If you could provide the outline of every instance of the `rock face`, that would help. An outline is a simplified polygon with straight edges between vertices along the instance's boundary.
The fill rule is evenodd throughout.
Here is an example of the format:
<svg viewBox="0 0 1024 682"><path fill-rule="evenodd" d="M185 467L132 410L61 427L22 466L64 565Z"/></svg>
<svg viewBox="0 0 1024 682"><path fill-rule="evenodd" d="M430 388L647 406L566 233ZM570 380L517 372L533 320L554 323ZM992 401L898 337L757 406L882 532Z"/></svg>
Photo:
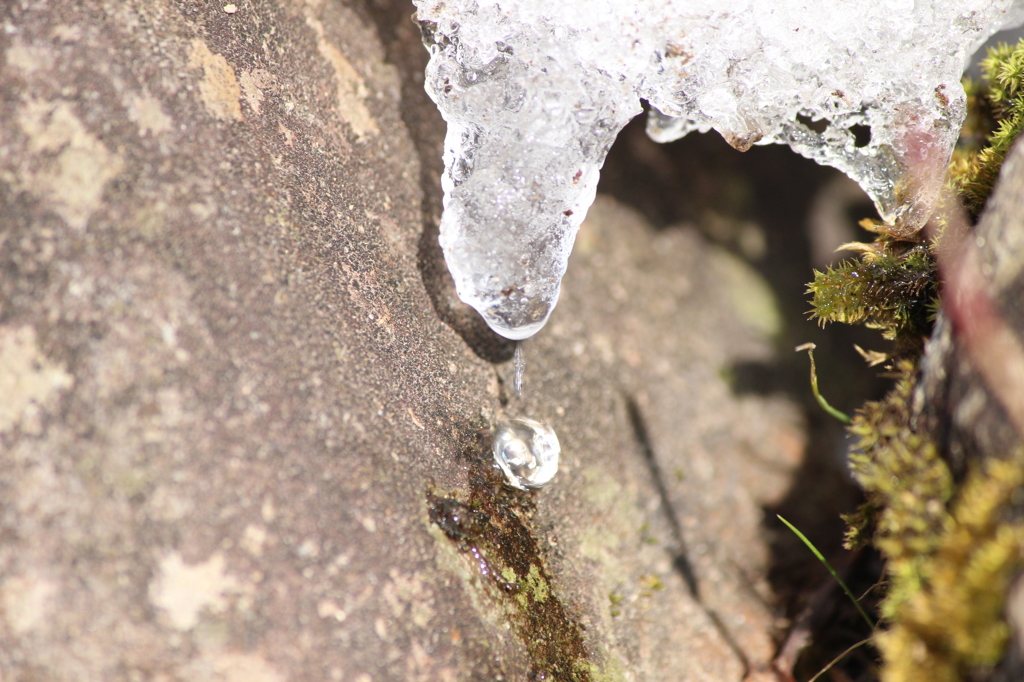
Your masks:
<svg viewBox="0 0 1024 682"><path fill-rule="evenodd" d="M771 356L774 304L755 274L683 226L655 233L635 214L606 198L598 201L583 227L561 303L548 330L527 345L525 398L510 397L511 348L456 302L436 245L441 123L413 76L423 60L408 6L349 6L325 0L222 3L85 1L74 3L7 3L0 12L0 608L0 678L74 680L737 680L768 662L773 650L760 509L781 496L804 451L798 410L781 398L736 397L727 384L730 365ZM487 452L490 426L500 412L548 420L563 443L563 466L552 486L532 495L503 487Z"/></svg>
<svg viewBox="0 0 1024 682"><path fill-rule="evenodd" d="M1015 420L1021 424L1021 415L1011 413L1022 405L1019 398L1007 406L991 385L992 376L985 376L978 361L994 363L994 374L1003 375L1013 393L1024 376L1019 358L1000 350L997 341L986 348L970 349L954 330L954 322L983 326L985 315L969 309L970 316L958 320L948 304L938 317L936 328L928 347L914 406L919 416L937 440L955 478L962 480L969 465L993 457L1005 457L1021 447L1021 436L1014 427ZM998 184L975 231L978 262L971 265L981 271L986 287L985 296L1000 324L1018 345L1024 334L1024 228L1021 217L1024 200L1024 147L1016 144L1002 166ZM969 292L960 294L972 309L980 307ZM995 357L979 358L981 352ZM991 336L997 332L986 330Z"/></svg>

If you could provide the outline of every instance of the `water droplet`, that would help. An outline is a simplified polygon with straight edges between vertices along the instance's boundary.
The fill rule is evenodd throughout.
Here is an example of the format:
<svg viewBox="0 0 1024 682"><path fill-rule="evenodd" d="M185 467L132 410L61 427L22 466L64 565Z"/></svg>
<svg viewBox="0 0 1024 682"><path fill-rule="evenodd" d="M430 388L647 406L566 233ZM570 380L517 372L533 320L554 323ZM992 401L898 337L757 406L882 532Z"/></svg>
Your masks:
<svg viewBox="0 0 1024 682"><path fill-rule="evenodd" d="M536 333L545 325L558 298L557 290L553 296L526 296L517 300L503 295L497 303L482 299L464 299L478 311L491 329L503 337L516 341L528 338ZM460 297L465 296L460 289Z"/></svg>
<svg viewBox="0 0 1024 682"><path fill-rule="evenodd" d="M499 421L496 427L494 438L494 459L505 474L509 484L524 491L541 487L550 482L557 472L560 452L560 446L556 435L550 427L540 422L524 418L512 418Z"/></svg>

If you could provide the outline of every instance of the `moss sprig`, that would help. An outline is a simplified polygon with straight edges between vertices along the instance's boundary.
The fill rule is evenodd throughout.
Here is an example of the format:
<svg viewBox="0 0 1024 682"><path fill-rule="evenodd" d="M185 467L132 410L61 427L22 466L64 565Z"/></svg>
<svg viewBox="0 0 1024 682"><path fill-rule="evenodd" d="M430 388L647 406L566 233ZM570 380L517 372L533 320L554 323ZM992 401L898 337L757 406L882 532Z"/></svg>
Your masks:
<svg viewBox="0 0 1024 682"><path fill-rule="evenodd" d="M989 49L988 56L982 63L982 78L981 82L965 81L965 87L968 97L968 118L960 138L960 147L954 155L949 174L950 184L961 197L968 210L975 216L979 214L992 190L1005 156L1024 126L1024 38L1013 47L1004 43ZM986 139L984 144L979 143L979 139Z"/></svg>
<svg viewBox="0 0 1024 682"><path fill-rule="evenodd" d="M935 260L928 245L893 239L883 234L872 244L847 244L846 248L861 252L859 257L847 260L823 272L816 271L808 290L812 297L811 316L823 325L829 321L864 325L882 330L885 338L901 342L902 349L919 349L931 328L931 307L936 296L936 273Z"/></svg>

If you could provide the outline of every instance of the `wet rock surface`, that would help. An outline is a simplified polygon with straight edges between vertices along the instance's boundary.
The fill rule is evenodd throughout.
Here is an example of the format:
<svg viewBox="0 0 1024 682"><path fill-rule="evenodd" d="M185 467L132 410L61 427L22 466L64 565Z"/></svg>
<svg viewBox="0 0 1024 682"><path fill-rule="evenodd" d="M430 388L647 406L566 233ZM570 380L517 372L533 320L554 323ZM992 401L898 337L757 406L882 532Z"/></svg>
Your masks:
<svg viewBox="0 0 1024 682"><path fill-rule="evenodd" d="M524 397L513 398L511 348L457 302L435 245L442 123L411 75L422 56L410 7L350 6L326 1L222 4L158 1L4 6L0 39L0 471L0 669L9 679L414 680L542 679L737 680L768 662L775 646L761 508L782 498L805 447L799 412L785 398L733 394L729 367L770 357L778 323L770 295L753 271L684 226L654 232L639 215L607 198L598 200L582 229L559 307L545 332L527 343ZM562 445L561 470L549 487L533 494L505 487L490 455L490 428L502 413L551 422Z"/></svg>

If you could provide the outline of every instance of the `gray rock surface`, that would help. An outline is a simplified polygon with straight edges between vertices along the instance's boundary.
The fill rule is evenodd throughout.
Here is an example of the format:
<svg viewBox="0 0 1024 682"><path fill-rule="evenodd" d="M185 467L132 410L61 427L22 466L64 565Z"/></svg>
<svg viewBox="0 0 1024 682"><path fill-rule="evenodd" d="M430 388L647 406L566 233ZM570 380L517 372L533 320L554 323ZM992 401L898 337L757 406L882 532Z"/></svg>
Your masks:
<svg viewBox="0 0 1024 682"><path fill-rule="evenodd" d="M0 10L0 573L0 679L67 680L736 680L768 663L774 650L761 507L780 498L804 451L798 410L781 398L737 397L728 388L731 363L769 357L777 319L768 290L752 272L684 226L654 233L639 216L606 198L597 202L581 232L561 303L548 329L525 346L527 366L524 398L510 397L510 345L490 335L455 299L435 247L438 116L393 65L416 32L406 13L321 0L237 3L87 0L74 3L7 2ZM532 495L502 487L487 454L488 428L501 412L549 420L563 443L563 467L552 486ZM373 21L404 21L381 39Z"/></svg>

